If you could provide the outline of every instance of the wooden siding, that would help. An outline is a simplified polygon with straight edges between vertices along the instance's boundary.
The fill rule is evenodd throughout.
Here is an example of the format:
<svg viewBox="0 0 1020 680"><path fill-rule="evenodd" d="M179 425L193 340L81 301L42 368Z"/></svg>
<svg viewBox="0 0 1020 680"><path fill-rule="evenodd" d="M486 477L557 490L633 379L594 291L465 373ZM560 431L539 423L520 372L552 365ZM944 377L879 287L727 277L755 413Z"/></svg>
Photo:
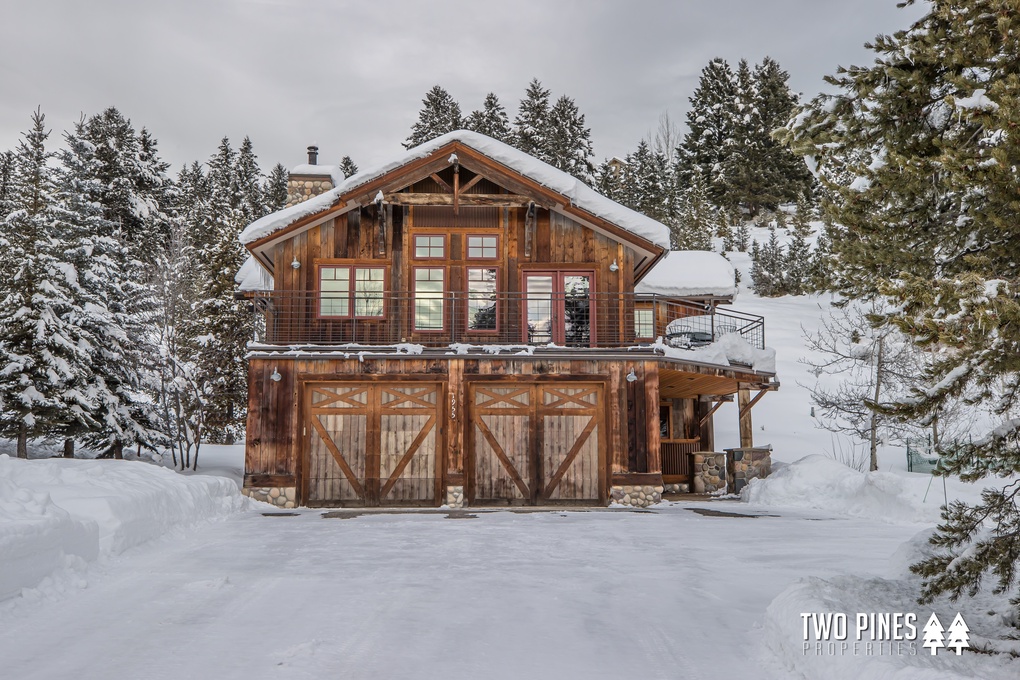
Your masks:
<svg viewBox="0 0 1020 680"><path fill-rule="evenodd" d="M545 469L557 468L569 456L574 456L581 467L567 466L560 478L566 482L559 493L546 477L543 500L579 500L592 497L591 459L598 456L597 499L608 498L608 481L613 475L635 473L660 474L658 422L657 362L651 361L573 360L517 360L507 357L477 358L375 358L255 357L249 361L250 395L246 455L245 485L301 486L300 480L314 478L322 485L311 500L302 489L299 501L304 504L330 495L330 502L365 503L364 493L357 499L342 489L343 482L325 454L337 461L319 432L313 447L309 385L345 383L379 385L378 390L400 388L419 382L436 385L436 487L471 484L466 475L472 439L468 427L471 418L470 393L471 385L537 386L540 403L538 423L556 433L545 441L532 443L533 450L544 449ZM365 409L364 435L360 421L324 421L321 427L337 441L336 437L373 438L370 411ZM585 415L550 413L551 403L568 408L576 389L598 386L597 392L583 398L589 402ZM278 382L270 378L274 371L282 376ZM439 504L439 494L427 502ZM323 415L346 417L342 412ZM646 398L655 406L644 408ZM636 380L626 380L632 370ZM380 499L385 503L402 499Z"/></svg>

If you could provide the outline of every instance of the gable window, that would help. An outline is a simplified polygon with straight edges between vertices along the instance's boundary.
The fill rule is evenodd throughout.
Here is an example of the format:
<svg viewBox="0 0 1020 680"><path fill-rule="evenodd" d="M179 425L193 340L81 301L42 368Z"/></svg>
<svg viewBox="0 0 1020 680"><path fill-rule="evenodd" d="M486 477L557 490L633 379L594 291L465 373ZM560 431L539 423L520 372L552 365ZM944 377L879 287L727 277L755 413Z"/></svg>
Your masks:
<svg viewBox="0 0 1020 680"><path fill-rule="evenodd" d="M498 255L498 236L494 235L469 235L467 238L467 259L496 259Z"/></svg>
<svg viewBox="0 0 1020 680"><path fill-rule="evenodd" d="M441 331L444 327L444 315L445 269L421 267L414 270L414 326L416 331Z"/></svg>
<svg viewBox="0 0 1020 680"><path fill-rule="evenodd" d="M351 317L378 318L383 316L383 304L385 280L385 267L367 267L347 265L321 265L319 269L319 315L325 317Z"/></svg>
<svg viewBox="0 0 1020 680"><path fill-rule="evenodd" d="M445 235L415 235L414 240L414 248L415 258L420 259L443 259L445 256Z"/></svg>
<svg viewBox="0 0 1020 680"><path fill-rule="evenodd" d="M496 268L467 268L467 327L469 331L496 331L497 309L497 278L498 272Z"/></svg>
<svg viewBox="0 0 1020 680"><path fill-rule="evenodd" d="M634 330L636 338L641 339L649 339L653 338L655 333L654 312L653 308L643 308L639 307L634 309Z"/></svg>

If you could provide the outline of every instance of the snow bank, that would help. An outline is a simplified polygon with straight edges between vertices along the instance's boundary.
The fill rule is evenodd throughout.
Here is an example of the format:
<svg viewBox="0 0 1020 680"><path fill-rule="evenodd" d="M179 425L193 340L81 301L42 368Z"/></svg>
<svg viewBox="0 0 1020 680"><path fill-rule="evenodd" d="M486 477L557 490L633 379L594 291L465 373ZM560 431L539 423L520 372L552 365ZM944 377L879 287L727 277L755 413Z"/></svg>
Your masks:
<svg viewBox="0 0 1020 680"><path fill-rule="evenodd" d="M0 600L16 595L24 588L35 587L49 575L73 561L92 561L103 555L113 555L204 519L238 511L248 504L232 481L221 477L185 476L164 468L133 461L99 460L21 460L0 454L0 575Z"/></svg>
<svg viewBox="0 0 1020 680"><path fill-rule="evenodd" d="M669 233L666 226L603 196L576 178L508 145L481 134L464 130L456 130L413 148L385 163L358 173L342 181L333 189L310 199L266 216L247 226L239 236L241 244L249 244L285 228L299 219L331 207L345 194L413 161L429 156L441 148L453 142L457 142L471 149L565 197L573 205L664 248L669 248Z"/></svg>
<svg viewBox="0 0 1020 680"><path fill-rule="evenodd" d="M816 509L839 515L875 519L891 523L914 523L933 524L938 521L941 496L925 504L915 488L908 486L903 477L889 472L859 472L823 455L814 454L782 467L766 478L752 480L742 491L741 499L747 503L764 506L792 507Z"/></svg>
<svg viewBox="0 0 1020 680"><path fill-rule="evenodd" d="M671 251L634 287L637 294L651 294L678 297L704 296L723 297L733 297L736 293L734 268L726 258L717 253L705 251Z"/></svg>

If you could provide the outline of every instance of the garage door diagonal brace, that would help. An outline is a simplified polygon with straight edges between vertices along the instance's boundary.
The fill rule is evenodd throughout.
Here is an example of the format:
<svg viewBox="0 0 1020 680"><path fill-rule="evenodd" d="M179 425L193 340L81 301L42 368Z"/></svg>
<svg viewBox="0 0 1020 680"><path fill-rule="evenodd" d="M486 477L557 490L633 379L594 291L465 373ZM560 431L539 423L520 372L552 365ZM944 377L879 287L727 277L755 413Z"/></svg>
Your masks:
<svg viewBox="0 0 1020 680"><path fill-rule="evenodd" d="M405 469L420 447L427 435L432 431L436 420L435 415L432 415L413 441L393 471L380 493L380 497L383 498L390 492Z"/></svg>
<svg viewBox="0 0 1020 680"><path fill-rule="evenodd" d="M530 490L504 452L484 421L479 417L475 422L493 451L508 474L512 479L525 499L531 498L531 494Z"/></svg>
<svg viewBox="0 0 1020 680"><path fill-rule="evenodd" d="M313 416L311 420L313 427L320 437L347 478L358 497L364 499L365 495L363 490L356 476L331 438L325 430L318 418Z"/></svg>
<svg viewBox="0 0 1020 680"><path fill-rule="evenodd" d="M591 416L589 422L575 441L572 447L559 466L555 474L545 489L545 497L549 498L552 492L560 482L566 472L595 428L598 420L595 416Z"/></svg>

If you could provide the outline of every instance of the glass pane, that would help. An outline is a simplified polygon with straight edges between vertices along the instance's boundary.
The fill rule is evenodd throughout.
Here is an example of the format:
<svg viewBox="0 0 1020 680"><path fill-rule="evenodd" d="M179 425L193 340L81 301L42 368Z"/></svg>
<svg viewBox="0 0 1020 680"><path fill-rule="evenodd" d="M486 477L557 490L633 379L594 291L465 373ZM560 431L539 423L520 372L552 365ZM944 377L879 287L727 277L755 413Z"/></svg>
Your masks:
<svg viewBox="0 0 1020 680"><path fill-rule="evenodd" d="M467 270L468 276L468 330L496 330L496 290L497 272L495 268L487 269L473 268Z"/></svg>
<svg viewBox="0 0 1020 680"><path fill-rule="evenodd" d="M496 236L468 236L468 257L482 259L495 259L497 256L497 250L498 240Z"/></svg>
<svg viewBox="0 0 1020 680"><path fill-rule="evenodd" d="M526 278L526 291L527 295L526 306L528 333L528 344L547 344L552 342L553 275L531 275Z"/></svg>
<svg viewBox="0 0 1020 680"><path fill-rule="evenodd" d="M420 268L415 270L415 329L420 330L442 330L444 326L444 270L437 268Z"/></svg>
<svg viewBox="0 0 1020 680"><path fill-rule="evenodd" d="M654 336L653 309L639 308L635 310L635 336L639 338L650 338Z"/></svg>
<svg viewBox="0 0 1020 680"><path fill-rule="evenodd" d="M349 316L350 267L321 267L319 271L320 281L320 291L319 312L320 316Z"/></svg>
<svg viewBox="0 0 1020 680"><path fill-rule="evenodd" d="M383 315L384 280L385 272L383 268L355 268L355 274L354 315L362 317L379 317Z"/></svg>
<svg viewBox="0 0 1020 680"><path fill-rule="evenodd" d="M419 235L415 237L415 258L440 258L444 257L444 237L440 235L436 236L430 235L425 236Z"/></svg>
<svg viewBox="0 0 1020 680"><path fill-rule="evenodd" d="M564 286L564 341L567 346L586 347L591 345L591 328L590 275L567 275L563 276Z"/></svg>

